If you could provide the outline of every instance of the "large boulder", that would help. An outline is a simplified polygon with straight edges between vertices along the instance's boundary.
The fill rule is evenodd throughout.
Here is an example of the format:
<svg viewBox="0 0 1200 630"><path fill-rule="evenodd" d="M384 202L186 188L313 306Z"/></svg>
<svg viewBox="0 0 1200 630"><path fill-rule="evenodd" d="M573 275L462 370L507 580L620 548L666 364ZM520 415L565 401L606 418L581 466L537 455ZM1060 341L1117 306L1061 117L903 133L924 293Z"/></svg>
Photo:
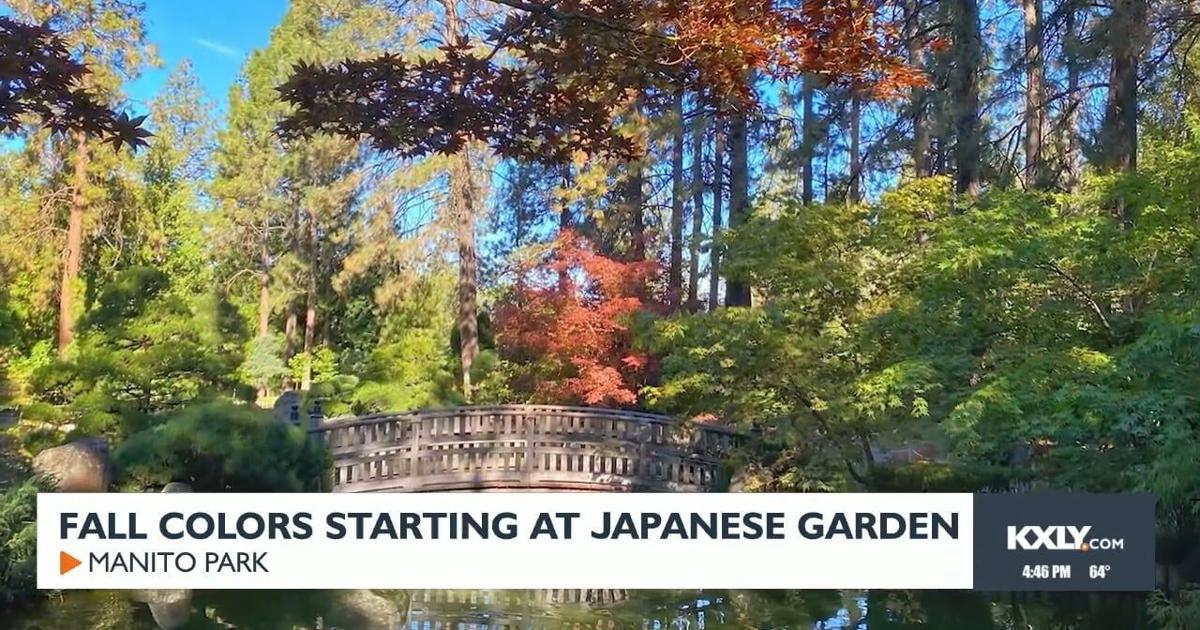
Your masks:
<svg viewBox="0 0 1200 630"><path fill-rule="evenodd" d="M36 456L33 461L34 472L52 481L59 492L106 492L112 479L112 470L110 460L110 450L107 442L100 438L87 438L43 451Z"/></svg>

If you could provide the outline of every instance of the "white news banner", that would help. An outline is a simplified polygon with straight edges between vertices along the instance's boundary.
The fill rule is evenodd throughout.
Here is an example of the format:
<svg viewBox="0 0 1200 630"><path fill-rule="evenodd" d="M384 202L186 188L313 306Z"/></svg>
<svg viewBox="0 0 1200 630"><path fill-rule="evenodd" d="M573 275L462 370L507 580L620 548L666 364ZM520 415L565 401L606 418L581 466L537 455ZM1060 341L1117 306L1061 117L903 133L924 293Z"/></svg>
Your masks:
<svg viewBox="0 0 1200 630"><path fill-rule="evenodd" d="M157 589L560 588L853 588L970 589L973 581L973 515L971 494L628 494L546 493L316 494L42 494L38 498L38 587L44 589Z"/></svg>

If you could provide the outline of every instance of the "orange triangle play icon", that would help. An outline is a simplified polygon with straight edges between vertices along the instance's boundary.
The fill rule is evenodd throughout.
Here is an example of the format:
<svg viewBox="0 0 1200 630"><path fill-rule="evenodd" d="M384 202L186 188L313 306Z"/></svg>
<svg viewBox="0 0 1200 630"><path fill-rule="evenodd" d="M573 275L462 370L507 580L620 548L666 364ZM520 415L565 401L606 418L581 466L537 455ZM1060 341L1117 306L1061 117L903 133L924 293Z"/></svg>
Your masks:
<svg viewBox="0 0 1200 630"><path fill-rule="evenodd" d="M73 556L64 551L60 551L59 559L60 569L60 575L65 574L81 565L81 561Z"/></svg>

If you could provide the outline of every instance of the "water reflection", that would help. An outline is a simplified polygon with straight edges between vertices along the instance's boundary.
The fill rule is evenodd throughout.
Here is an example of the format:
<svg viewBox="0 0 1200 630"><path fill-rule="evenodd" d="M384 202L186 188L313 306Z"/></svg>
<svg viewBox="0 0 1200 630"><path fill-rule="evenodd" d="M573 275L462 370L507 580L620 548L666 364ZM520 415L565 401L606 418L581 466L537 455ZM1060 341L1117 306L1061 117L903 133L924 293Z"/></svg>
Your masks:
<svg viewBox="0 0 1200 630"><path fill-rule="evenodd" d="M646 591L557 589L551 590L465 591L433 590L401 591L194 591L188 605L168 616L152 611L144 592L72 592L23 613L11 627L20 630L75 628L154 630L162 628L276 630L533 630L545 628L569 628L573 630L719 630L727 628L798 628L816 630L1061 630L1100 628L1146 628L1144 597L1124 594L999 595L940 591Z"/></svg>

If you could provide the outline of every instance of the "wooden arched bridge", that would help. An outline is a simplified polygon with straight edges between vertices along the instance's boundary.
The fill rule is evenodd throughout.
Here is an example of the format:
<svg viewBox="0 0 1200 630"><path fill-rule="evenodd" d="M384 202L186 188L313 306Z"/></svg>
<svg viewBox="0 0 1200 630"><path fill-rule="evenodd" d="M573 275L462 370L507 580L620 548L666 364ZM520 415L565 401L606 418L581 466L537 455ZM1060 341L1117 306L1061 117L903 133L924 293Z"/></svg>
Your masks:
<svg viewBox="0 0 1200 630"><path fill-rule="evenodd" d="M718 478L720 462L738 438L733 430L717 426L674 422L669 417L637 412L596 408L532 405L463 407L354 417L314 418L309 432L329 446L334 462L332 486L335 492L407 492L472 490L681 491L703 491L712 489Z"/></svg>

